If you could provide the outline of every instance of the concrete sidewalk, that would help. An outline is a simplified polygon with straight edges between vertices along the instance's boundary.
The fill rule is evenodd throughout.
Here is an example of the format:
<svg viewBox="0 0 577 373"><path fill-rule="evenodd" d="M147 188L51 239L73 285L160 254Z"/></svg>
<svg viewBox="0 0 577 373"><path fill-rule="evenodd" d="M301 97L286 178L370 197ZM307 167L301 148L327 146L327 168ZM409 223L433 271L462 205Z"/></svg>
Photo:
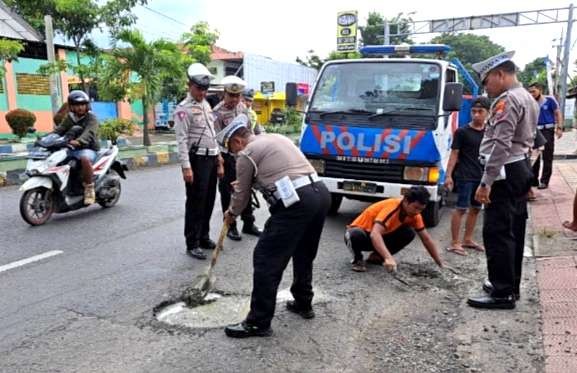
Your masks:
<svg viewBox="0 0 577 373"><path fill-rule="evenodd" d="M554 172L548 189L539 192L538 199L530 204L531 228L533 233L536 262L536 268L543 322L542 328L545 356L546 372L551 373L577 372L577 234L562 228L563 221L572 219L573 200L577 184L577 161L565 161L557 160L554 164Z"/></svg>

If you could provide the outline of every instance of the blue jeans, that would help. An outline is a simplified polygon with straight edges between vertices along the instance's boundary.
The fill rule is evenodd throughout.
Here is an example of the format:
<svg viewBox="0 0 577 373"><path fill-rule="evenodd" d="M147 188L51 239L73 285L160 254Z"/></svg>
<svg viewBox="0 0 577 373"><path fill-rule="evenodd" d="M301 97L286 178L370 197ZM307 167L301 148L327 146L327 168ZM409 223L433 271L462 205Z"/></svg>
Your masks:
<svg viewBox="0 0 577 373"><path fill-rule="evenodd" d="M475 193L480 183L479 181L463 181L457 180L456 184L458 191L458 197L456 205L456 208L459 209L478 208L477 209L481 208L481 203L475 200Z"/></svg>
<svg viewBox="0 0 577 373"><path fill-rule="evenodd" d="M94 162L97 156L97 154L94 150L90 149L77 149L79 150L75 150L71 151L71 156L79 161L81 157L88 158L92 164Z"/></svg>

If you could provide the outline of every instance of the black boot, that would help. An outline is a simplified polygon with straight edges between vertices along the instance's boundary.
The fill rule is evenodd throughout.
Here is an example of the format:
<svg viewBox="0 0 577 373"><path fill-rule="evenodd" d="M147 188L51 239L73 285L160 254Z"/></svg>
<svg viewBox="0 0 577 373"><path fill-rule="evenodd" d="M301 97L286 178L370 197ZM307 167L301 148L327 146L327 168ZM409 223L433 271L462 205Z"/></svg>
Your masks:
<svg viewBox="0 0 577 373"><path fill-rule="evenodd" d="M483 291L490 295L493 291L493 286L491 282L487 279L484 282L482 287ZM515 301L521 300L520 299L520 292L518 291L514 291L513 296Z"/></svg>
<svg viewBox="0 0 577 373"><path fill-rule="evenodd" d="M191 249L187 249L187 254L197 259L204 260L208 257L207 256L201 248L197 247Z"/></svg>
<svg viewBox="0 0 577 373"><path fill-rule="evenodd" d="M206 250L213 250L217 247L216 246L215 242L209 239L204 239L206 240L201 240L200 245L200 247Z"/></svg>
<svg viewBox="0 0 577 373"><path fill-rule="evenodd" d="M242 233L255 236L257 237L261 235L262 231L253 223L247 224L245 223L243 226Z"/></svg>
<svg viewBox="0 0 577 373"><path fill-rule="evenodd" d="M491 309L515 309L515 300L513 296L501 297L496 297L489 295L483 295L481 296L473 297L469 298L467 302L469 306L476 308Z"/></svg>
<svg viewBox="0 0 577 373"><path fill-rule="evenodd" d="M287 310L291 312L295 313L301 316L302 318L307 319L311 319L315 317L315 314L311 306L305 307L300 305L295 302L297 301L287 301L286 306Z"/></svg>
<svg viewBox="0 0 577 373"><path fill-rule="evenodd" d="M228 337L235 338L244 338L256 336L261 337L267 337L272 335L272 330L270 327L266 328L257 327L257 326L250 325L243 321L243 322L225 327L225 333Z"/></svg>
<svg viewBox="0 0 577 373"><path fill-rule="evenodd" d="M239 241L242 239L237 229L236 225L229 227L229 229L227 235L228 238L235 241Z"/></svg>

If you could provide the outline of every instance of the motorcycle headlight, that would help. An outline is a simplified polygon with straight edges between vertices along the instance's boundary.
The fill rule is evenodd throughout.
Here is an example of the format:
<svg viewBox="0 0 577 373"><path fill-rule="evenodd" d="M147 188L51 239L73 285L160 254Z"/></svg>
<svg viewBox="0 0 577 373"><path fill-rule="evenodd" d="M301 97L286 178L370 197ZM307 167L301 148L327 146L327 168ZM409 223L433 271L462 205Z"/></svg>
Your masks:
<svg viewBox="0 0 577 373"><path fill-rule="evenodd" d="M325 160L321 159L308 159L308 160L318 174L320 175L324 174L325 168Z"/></svg>

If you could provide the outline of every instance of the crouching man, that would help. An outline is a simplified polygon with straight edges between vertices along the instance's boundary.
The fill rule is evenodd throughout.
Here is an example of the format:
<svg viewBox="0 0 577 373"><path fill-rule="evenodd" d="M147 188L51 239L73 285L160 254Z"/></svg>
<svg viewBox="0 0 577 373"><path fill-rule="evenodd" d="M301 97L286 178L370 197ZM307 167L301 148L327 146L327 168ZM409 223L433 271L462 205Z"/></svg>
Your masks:
<svg viewBox="0 0 577 373"><path fill-rule="evenodd" d="M384 200L371 205L358 216L347 228L345 235L345 242L353 254L352 271L365 272L366 267L362 252L371 252L367 262L374 264L382 264L388 272L396 271L397 264L393 256L404 248L418 235L429 254L439 267L443 267L436 245L426 230L421 213L429 202L430 194L424 187L412 187L405 194L403 198L393 198Z"/></svg>

